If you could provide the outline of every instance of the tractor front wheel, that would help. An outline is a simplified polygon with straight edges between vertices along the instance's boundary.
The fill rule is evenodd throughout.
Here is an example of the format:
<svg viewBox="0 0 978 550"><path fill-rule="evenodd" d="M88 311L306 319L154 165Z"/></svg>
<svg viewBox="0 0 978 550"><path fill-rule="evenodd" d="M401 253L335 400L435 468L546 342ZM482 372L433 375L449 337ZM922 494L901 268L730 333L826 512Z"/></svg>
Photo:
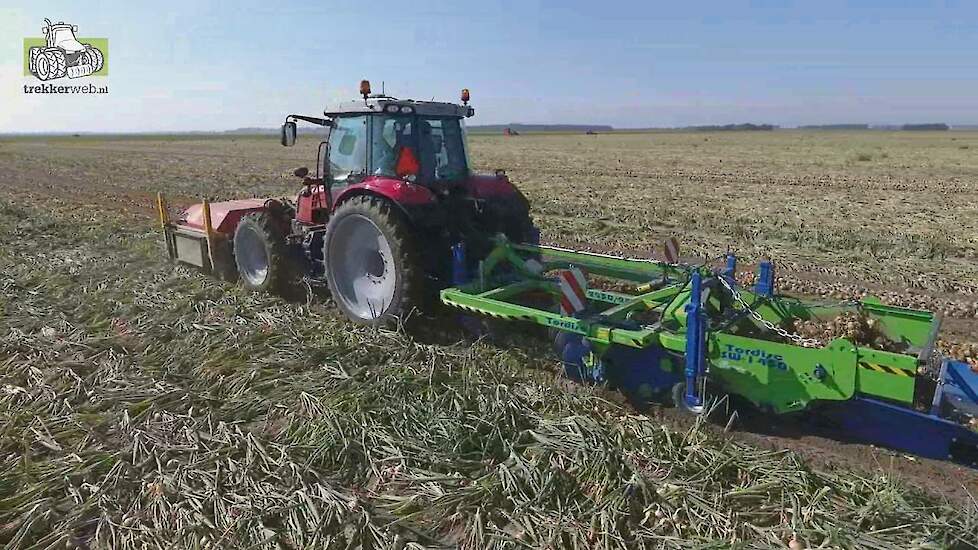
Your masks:
<svg viewBox="0 0 978 550"><path fill-rule="evenodd" d="M65 54L61 49L49 49L41 54L46 58L49 68L49 75L47 79L41 79L44 80L61 78L67 74L67 62Z"/></svg>
<svg viewBox="0 0 978 550"><path fill-rule="evenodd" d="M33 74L40 80L45 81L50 78L50 63L46 56L43 54L38 55L34 63L34 67Z"/></svg>
<svg viewBox="0 0 978 550"><path fill-rule="evenodd" d="M234 234L233 249L235 264L243 285L250 290L279 293L285 290L290 280L291 273L284 233L275 220L268 212L257 212L244 216L240 221Z"/></svg>
<svg viewBox="0 0 978 550"><path fill-rule="evenodd" d="M324 245L327 280L333 299L348 318L358 324L377 326L387 325L409 314L418 301L422 286L423 271L418 264L419 258L411 231L398 210L390 202L375 197L362 196L353 198L339 206L328 223Z"/></svg>

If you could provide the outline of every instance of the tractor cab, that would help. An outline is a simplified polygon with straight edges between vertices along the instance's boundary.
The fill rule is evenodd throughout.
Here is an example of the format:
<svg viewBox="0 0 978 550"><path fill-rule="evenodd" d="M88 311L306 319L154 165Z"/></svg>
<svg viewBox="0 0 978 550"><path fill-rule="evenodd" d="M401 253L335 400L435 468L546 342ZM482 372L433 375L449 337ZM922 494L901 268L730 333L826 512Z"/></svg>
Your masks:
<svg viewBox="0 0 978 550"><path fill-rule="evenodd" d="M78 30L77 25L73 25L62 22L52 23L49 19L45 19L46 25L42 28L42 32L45 36L48 47L56 47L68 52L77 52L85 50L86 46L78 41L75 34Z"/></svg>
<svg viewBox="0 0 978 550"><path fill-rule="evenodd" d="M470 175L463 119L473 109L445 103L419 102L383 97L371 97L362 102L355 102L342 106L339 110L326 113L332 120L325 153L321 159L320 173L333 189L361 182L368 178L394 178L430 187L447 185L464 180Z"/></svg>
<svg viewBox="0 0 978 550"><path fill-rule="evenodd" d="M463 105L441 102L399 99L381 94L371 94L368 81L361 84L362 100L351 101L324 112L325 120L292 115L282 127L282 145L292 145L295 140L295 119L321 124L329 128L327 136L320 146L315 179L323 184L334 199L349 186L377 180L397 180L436 189L452 188L466 181L471 175L463 120L474 115L474 109L468 105L467 89L463 94Z"/></svg>

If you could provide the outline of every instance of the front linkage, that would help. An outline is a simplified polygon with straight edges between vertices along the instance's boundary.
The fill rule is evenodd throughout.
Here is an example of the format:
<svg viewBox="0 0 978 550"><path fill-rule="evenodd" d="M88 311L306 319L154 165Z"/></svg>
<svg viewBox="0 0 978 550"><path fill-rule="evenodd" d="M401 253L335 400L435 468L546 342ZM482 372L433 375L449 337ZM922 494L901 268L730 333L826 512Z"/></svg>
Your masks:
<svg viewBox="0 0 978 550"><path fill-rule="evenodd" d="M978 465L978 434L973 429L978 420L978 375L965 363L940 356L933 350L941 320L930 312L887 306L871 298L849 304L821 305L774 293L773 264L762 261L754 290L736 289L736 257L730 254L723 269L617 257L535 245L511 243L500 237L494 250L474 270L465 268L464 245L455 247L455 286L441 291L442 302L473 313L540 324L552 330L557 350L572 377L609 383L639 404L664 399L697 414L707 409L711 400L723 395L735 396L773 415L806 412L833 425L846 436L931 458L949 459L972 466ZM796 334L793 328L800 322L824 321L854 310L871 319L888 343L885 350L838 337L826 343ZM587 287L581 290L585 306L573 313L561 310L561 272L572 268L587 273Z"/></svg>

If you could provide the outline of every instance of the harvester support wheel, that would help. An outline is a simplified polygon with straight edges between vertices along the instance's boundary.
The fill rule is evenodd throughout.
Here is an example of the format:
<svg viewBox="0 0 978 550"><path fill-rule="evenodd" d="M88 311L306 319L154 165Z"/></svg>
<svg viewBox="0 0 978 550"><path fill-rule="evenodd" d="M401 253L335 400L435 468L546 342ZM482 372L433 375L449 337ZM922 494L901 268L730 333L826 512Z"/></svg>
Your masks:
<svg viewBox="0 0 978 550"><path fill-rule="evenodd" d="M673 405L678 409L684 412L695 415L702 415L706 410L705 405L692 406L687 403L685 398L686 388L686 383L684 380L673 385L671 392L671 397Z"/></svg>
<svg viewBox="0 0 978 550"><path fill-rule="evenodd" d="M245 215L239 223L235 232L233 242L234 262L243 285L250 290L279 293L285 290L293 275L288 256L284 233L276 219L268 212L262 211Z"/></svg>
<svg viewBox="0 0 978 550"><path fill-rule="evenodd" d="M337 207L327 226L324 248L327 280L333 299L347 317L358 324L383 326L407 315L420 301L424 272L419 264L420 258L408 224L397 208L386 200L369 196L356 196Z"/></svg>
<svg viewBox="0 0 978 550"><path fill-rule="evenodd" d="M63 77L67 74L67 62L65 54L61 49L49 49L42 54L47 60L49 68L49 74L48 79L55 79Z"/></svg>

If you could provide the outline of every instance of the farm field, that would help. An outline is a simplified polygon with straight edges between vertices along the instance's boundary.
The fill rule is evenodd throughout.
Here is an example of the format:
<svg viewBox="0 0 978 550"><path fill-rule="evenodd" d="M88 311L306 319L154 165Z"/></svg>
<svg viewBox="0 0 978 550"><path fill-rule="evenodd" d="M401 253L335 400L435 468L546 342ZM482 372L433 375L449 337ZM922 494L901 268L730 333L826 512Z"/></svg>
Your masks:
<svg viewBox="0 0 978 550"><path fill-rule="evenodd" d="M346 324L324 297L301 291L288 299L256 295L163 261L155 217L154 193L162 190L174 206L209 199L295 194L294 167L314 165L317 139L303 135L294 149L279 147L276 137L143 137L0 139L0 542L11 547L61 547L612 548L754 544L766 547L973 548L978 544L978 471L840 441L777 423L726 433L665 410L635 411L602 390L565 384L545 340L513 330L494 342L468 342L447 316L426 316L401 332L373 332ZM680 238L684 254L714 259L730 247L738 253L746 282L757 259L774 258L779 289L837 300L873 294L888 303L941 311L945 316L943 349L978 360L978 132L777 132L760 133L526 134L515 137L470 135L474 165L481 170L504 169L529 197L545 243L648 258L668 235Z"/></svg>

